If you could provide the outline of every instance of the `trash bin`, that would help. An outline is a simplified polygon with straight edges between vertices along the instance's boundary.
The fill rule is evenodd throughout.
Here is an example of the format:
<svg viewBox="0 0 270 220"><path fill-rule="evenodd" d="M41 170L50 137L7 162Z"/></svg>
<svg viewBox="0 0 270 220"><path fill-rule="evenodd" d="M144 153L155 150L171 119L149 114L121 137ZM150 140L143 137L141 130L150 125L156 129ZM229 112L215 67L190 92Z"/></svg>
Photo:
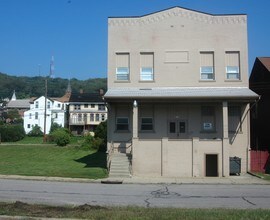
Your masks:
<svg viewBox="0 0 270 220"><path fill-rule="evenodd" d="M234 156L236 157L230 157L230 175L240 175L241 171L241 158Z"/></svg>

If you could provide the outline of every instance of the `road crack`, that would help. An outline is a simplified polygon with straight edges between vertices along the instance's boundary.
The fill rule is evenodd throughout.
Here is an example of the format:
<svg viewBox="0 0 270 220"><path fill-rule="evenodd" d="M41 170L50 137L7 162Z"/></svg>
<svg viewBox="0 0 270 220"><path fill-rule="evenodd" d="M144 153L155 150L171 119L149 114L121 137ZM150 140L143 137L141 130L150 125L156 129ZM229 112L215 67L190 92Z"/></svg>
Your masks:
<svg viewBox="0 0 270 220"><path fill-rule="evenodd" d="M251 202L247 199L244 197L242 197L243 200L252 205L256 206L257 205Z"/></svg>

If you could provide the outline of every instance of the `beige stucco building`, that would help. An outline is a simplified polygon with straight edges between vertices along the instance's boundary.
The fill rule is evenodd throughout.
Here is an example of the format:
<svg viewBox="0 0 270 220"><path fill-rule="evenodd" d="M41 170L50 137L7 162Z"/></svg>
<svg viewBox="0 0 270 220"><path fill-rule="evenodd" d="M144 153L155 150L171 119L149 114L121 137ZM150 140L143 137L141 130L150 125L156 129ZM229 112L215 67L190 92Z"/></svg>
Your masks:
<svg viewBox="0 0 270 220"><path fill-rule="evenodd" d="M108 90L105 96L108 106L108 166L115 153L131 153L131 175L144 176L184 177L228 176L230 172L230 157L241 157L241 172L247 172L249 168L249 103L255 101L258 96L248 88L247 15L213 15L177 7L138 17L114 17L108 19Z"/></svg>

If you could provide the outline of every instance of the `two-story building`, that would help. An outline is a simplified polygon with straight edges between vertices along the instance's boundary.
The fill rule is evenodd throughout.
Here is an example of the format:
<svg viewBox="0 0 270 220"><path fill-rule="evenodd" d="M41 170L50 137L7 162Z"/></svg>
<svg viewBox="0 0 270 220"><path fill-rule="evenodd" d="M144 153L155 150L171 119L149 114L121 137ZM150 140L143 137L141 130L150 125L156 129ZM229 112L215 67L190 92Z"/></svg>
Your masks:
<svg viewBox="0 0 270 220"><path fill-rule="evenodd" d="M108 165L117 152L131 154L131 175L148 176L181 177L228 176L230 172L230 157L239 157L241 161L241 172L247 172L249 168L249 104L259 97L248 88L247 16L243 14L229 15L214 15L191 10L179 7L169 9L138 17L112 17L108 19L108 90L105 96L108 106Z"/></svg>
<svg viewBox="0 0 270 220"><path fill-rule="evenodd" d="M24 128L26 133L29 133L32 129L33 126L37 125L41 127L41 131L44 132L45 128L43 127L46 127L46 132L44 133L48 134L50 130L52 123L56 123L64 127L66 121L65 117L66 107L65 103L60 101L59 102L57 98L49 98L45 99L45 96L41 96L33 101L30 106L30 110L24 112ZM46 126L45 123L45 110L46 112ZM46 111L45 108L45 101L46 99Z"/></svg>
<svg viewBox="0 0 270 220"><path fill-rule="evenodd" d="M93 132L99 123L107 120L107 109L105 105L104 101L102 97L103 94L97 93L85 93L81 90L80 93L72 93L69 100L69 127L70 131L74 134L78 134L79 135L85 132Z"/></svg>

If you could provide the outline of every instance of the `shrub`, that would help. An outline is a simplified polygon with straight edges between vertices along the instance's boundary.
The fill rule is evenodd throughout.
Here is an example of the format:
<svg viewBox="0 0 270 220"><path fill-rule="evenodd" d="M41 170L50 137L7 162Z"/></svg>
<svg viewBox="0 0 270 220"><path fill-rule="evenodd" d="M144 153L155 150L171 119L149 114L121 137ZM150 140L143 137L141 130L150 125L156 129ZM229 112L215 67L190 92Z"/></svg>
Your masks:
<svg viewBox="0 0 270 220"><path fill-rule="evenodd" d="M96 128L94 132L95 132L95 137L97 148L100 151L105 152L107 148L106 145L107 147L107 121L103 121L105 122L101 122Z"/></svg>
<svg viewBox="0 0 270 220"><path fill-rule="evenodd" d="M88 134L84 136L84 139L81 145L81 148L85 150L88 150L92 149L93 144L94 140L94 137L90 134Z"/></svg>
<svg viewBox="0 0 270 220"><path fill-rule="evenodd" d="M18 141L24 138L25 137L25 133L24 129L22 125L1 125L0 128L1 141L6 142L13 142Z"/></svg>
<svg viewBox="0 0 270 220"><path fill-rule="evenodd" d="M43 135L43 132L41 131L41 127L37 125L36 125L32 127L32 129L28 134L28 136L34 137L38 137Z"/></svg>
<svg viewBox="0 0 270 220"><path fill-rule="evenodd" d="M49 131L50 134L54 132L56 130L60 128L62 128L62 126L57 123L56 124L55 122L51 124L50 133Z"/></svg>
<svg viewBox="0 0 270 220"><path fill-rule="evenodd" d="M64 128L60 128L58 129L53 132L52 132L51 136L53 141L59 146L65 146L70 143L70 136L68 132Z"/></svg>

